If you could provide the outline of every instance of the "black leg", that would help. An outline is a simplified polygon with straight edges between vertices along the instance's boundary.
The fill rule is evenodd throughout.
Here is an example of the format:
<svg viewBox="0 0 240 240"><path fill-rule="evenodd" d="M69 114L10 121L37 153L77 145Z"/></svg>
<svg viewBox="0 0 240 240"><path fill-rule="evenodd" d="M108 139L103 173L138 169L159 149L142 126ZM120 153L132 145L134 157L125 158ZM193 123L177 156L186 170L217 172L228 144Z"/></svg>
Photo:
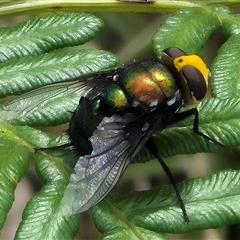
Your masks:
<svg viewBox="0 0 240 240"><path fill-rule="evenodd" d="M35 152L40 151L55 150L62 149L73 146L69 143L67 143L62 145L50 147L44 148L34 148Z"/></svg>
<svg viewBox="0 0 240 240"><path fill-rule="evenodd" d="M185 222L189 222L189 220L184 203L179 192L177 185L171 172L167 165L162 159L158 150L152 138L151 138L147 141L146 145L149 151L157 158L163 169L166 173L176 193L177 198L179 203L180 208L182 209L183 217Z"/></svg>
<svg viewBox="0 0 240 240"><path fill-rule="evenodd" d="M173 117L171 121L171 124L182 120L188 117L193 115L194 116L193 131L194 133L215 144L221 147L226 149L226 147L222 144L206 135L199 131L199 114L197 109L195 108L191 109L190 109L184 112L178 113L176 113Z"/></svg>

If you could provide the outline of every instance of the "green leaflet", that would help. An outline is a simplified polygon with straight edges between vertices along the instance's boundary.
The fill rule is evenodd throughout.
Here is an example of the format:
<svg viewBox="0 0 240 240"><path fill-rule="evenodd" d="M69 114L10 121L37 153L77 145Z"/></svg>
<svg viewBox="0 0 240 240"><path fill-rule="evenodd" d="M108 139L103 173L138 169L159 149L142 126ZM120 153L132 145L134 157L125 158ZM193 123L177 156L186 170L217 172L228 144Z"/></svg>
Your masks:
<svg viewBox="0 0 240 240"><path fill-rule="evenodd" d="M2 228L5 221L8 213L14 200L14 192L16 187L18 183L21 179L26 173L29 167L30 160L31 144L23 139L22 136L25 132L29 138L30 136L29 131L27 134L28 127L17 128L8 124L0 122L0 157L0 209L1 213L0 220L0 227ZM37 132L35 129L35 134Z"/></svg>
<svg viewBox="0 0 240 240"><path fill-rule="evenodd" d="M16 239L73 239L78 230L80 219L80 215L77 215L66 218L60 215L60 205L63 194L68 181L70 170L66 168L66 166L61 160L61 158L51 156L39 151L35 156L35 164L36 170L40 178L45 184L41 191L28 202L23 214L23 219L16 234Z"/></svg>
<svg viewBox="0 0 240 240"><path fill-rule="evenodd" d="M68 46L74 46L82 44L92 39L95 35L103 26L102 20L92 15L84 13L64 13L62 14L49 14L41 17L31 19L12 27L4 28L0 29L0 62L24 56L42 54L51 50Z"/></svg>
<svg viewBox="0 0 240 240"><path fill-rule="evenodd" d="M215 59L212 66L212 76L210 84L211 84L212 96L220 98L239 98L240 85L240 81L239 77L240 73L240 35L238 34L229 38L221 47L218 52L218 54Z"/></svg>
<svg viewBox="0 0 240 240"><path fill-rule="evenodd" d="M159 28L154 35L152 39L153 45L153 50L157 56L160 56L163 49L174 46L178 47L188 53L198 53L209 37L213 32L219 25L219 21L217 17L209 11L202 8L189 8L181 10L169 17L164 20L161 24Z"/></svg>
<svg viewBox="0 0 240 240"><path fill-rule="evenodd" d="M185 181L179 185L179 189L187 210L190 221L187 225L183 220L182 214L176 199L172 186L157 187L147 191L136 192L123 196L113 193L105 200L91 210L92 217L99 230L105 235L116 233L114 235L121 234L121 226L128 226L128 233L134 232L131 239L145 239L143 234L135 238L133 236L136 229L142 228L149 231L162 232L181 233L209 228L216 228L228 223L235 223L240 221L240 209L236 203L240 201L240 191L239 184L240 172L228 170L207 177L192 179ZM160 240L156 232L155 238ZM111 201L115 203L113 205Z"/></svg>

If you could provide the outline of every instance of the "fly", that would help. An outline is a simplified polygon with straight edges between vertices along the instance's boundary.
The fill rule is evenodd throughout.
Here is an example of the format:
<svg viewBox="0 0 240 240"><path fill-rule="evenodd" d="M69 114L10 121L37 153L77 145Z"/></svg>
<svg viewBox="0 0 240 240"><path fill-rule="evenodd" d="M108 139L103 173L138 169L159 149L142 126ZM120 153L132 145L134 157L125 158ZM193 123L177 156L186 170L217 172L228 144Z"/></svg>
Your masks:
<svg viewBox="0 0 240 240"><path fill-rule="evenodd" d="M126 168L140 150L145 146L160 163L168 176L175 190L179 205L182 210L184 221L189 221L186 209L170 170L162 159L158 150L152 138L153 132L162 131L167 126L194 115L193 132L202 137L222 147L225 146L199 131L198 124L198 110L194 108L183 112L179 112L184 105L191 105L204 98L207 90L210 71L200 57L196 55L188 55L183 51L175 47L171 47L164 50L160 59L137 62L110 70L91 74L74 79L71 83L67 82L59 85L57 89L60 93L70 89L74 91L81 90L82 94L77 107L73 114L67 131L70 142L67 146L71 146L76 154L78 159L72 173L62 201L63 215L73 215L87 210L97 204L111 191L118 181ZM35 98L35 91L21 96L17 98L17 103ZM40 90L51 98L54 86L50 85ZM35 106L41 103L41 99L34 101Z"/></svg>
<svg viewBox="0 0 240 240"><path fill-rule="evenodd" d="M90 77L99 83L90 90L86 96L81 97L79 104L71 119L68 132L71 144L78 154L79 158L72 174L63 199L63 204L66 208L66 215L82 212L92 207L104 198L116 184L126 168L144 145L158 160L167 174L175 190L185 223L189 221L186 209L170 170L162 159L158 150L152 138L152 134L157 131L161 131L167 126L194 114L193 132L208 140L223 147L220 143L200 132L198 128L198 112L196 108L179 113L183 105L191 105L204 98L207 89L210 72L201 58L195 55L189 55L177 48L168 48L163 51L161 59L138 62L119 68L92 75Z"/></svg>

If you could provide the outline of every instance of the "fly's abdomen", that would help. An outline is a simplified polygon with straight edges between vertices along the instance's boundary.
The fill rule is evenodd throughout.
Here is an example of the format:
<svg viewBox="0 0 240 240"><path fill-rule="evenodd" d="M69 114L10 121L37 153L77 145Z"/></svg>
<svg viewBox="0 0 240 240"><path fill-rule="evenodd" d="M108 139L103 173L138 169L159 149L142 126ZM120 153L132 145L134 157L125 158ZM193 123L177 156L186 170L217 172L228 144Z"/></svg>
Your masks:
<svg viewBox="0 0 240 240"><path fill-rule="evenodd" d="M78 154L80 156L88 154L91 154L93 148L91 143L89 139L92 135L98 124L98 123L94 114L94 107L93 102L88 99L89 98L82 97L79 102L79 104L73 115L72 119L71 119L69 127L68 132L70 139L71 142Z"/></svg>
<svg viewBox="0 0 240 240"><path fill-rule="evenodd" d="M119 82L121 86L126 94L133 102L137 102L142 103L149 105L156 104L163 102L165 98L169 98L169 97L173 96L177 89L175 81L173 77L167 68L158 61L147 61L141 63L130 65L126 68L124 72L119 76Z"/></svg>

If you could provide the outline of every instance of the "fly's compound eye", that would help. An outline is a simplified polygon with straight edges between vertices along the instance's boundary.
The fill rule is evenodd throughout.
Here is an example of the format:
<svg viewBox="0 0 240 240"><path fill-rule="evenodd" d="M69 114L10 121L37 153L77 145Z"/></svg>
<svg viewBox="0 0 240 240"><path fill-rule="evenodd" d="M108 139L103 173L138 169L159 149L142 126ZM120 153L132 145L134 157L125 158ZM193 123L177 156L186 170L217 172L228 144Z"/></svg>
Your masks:
<svg viewBox="0 0 240 240"><path fill-rule="evenodd" d="M182 56L187 55L184 51L176 47L170 47L163 50L163 52L164 54L174 59L174 58Z"/></svg>
<svg viewBox="0 0 240 240"><path fill-rule="evenodd" d="M184 66L181 70L181 74L184 79L186 82L189 89L189 90L195 98L197 101L202 100L205 96L207 91L207 87L206 82L203 75L202 74L198 69L192 66L188 65L189 66Z"/></svg>
<svg viewBox="0 0 240 240"><path fill-rule="evenodd" d="M181 56L186 56L187 54L182 50L178 48L174 47L170 47L168 48L167 48L162 51L161 60L162 62L169 70L174 71L175 71L175 66L173 62L174 59Z"/></svg>

